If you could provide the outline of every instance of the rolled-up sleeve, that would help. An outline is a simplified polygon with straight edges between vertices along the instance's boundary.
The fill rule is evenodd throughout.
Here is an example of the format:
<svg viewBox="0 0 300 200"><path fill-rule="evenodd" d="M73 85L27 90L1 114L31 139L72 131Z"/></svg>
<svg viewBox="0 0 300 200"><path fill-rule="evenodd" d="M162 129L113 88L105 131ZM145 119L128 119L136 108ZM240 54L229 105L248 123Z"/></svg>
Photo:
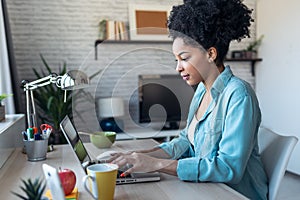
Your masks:
<svg viewBox="0 0 300 200"><path fill-rule="evenodd" d="M179 179L184 180L199 182L199 167L200 159L195 157L191 157L191 158L180 159L178 162L177 169L177 174L179 178Z"/></svg>

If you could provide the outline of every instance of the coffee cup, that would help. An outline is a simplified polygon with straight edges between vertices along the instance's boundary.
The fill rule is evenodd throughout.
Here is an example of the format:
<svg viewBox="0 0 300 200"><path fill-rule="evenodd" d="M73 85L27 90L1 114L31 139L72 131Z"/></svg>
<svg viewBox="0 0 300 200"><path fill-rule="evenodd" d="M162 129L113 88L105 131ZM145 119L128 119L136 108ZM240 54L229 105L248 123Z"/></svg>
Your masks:
<svg viewBox="0 0 300 200"><path fill-rule="evenodd" d="M118 169L118 166L114 164L106 163L102 163L104 164L95 164L87 167L87 174L83 179L83 185L86 191L96 200L113 200L115 188ZM89 179L89 188L87 185Z"/></svg>

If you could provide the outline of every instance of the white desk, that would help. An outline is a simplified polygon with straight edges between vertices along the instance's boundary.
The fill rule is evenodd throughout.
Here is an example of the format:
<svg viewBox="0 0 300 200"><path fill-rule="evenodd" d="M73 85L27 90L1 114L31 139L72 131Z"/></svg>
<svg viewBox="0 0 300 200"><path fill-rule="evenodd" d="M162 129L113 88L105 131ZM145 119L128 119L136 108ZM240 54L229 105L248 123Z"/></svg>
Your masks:
<svg viewBox="0 0 300 200"><path fill-rule="evenodd" d="M6 161L12 153L16 147L21 147L23 144L21 132L24 131L25 127L25 119L24 114L15 114L11 115L6 115L5 120L1 121L0 124L0 169L2 166Z"/></svg>
<svg viewBox="0 0 300 200"><path fill-rule="evenodd" d="M245 197L224 184L216 183L195 183L179 181L177 177L164 174L162 174L162 180L158 182L121 185L117 185L114 200L133 200L137 199L146 200L144 199L154 200L158 199L163 200L176 200L203 199L207 200L212 199L229 199L231 200L246 199ZM0 199L13 200L18 199L9 191L22 192L19 188L21 184L20 178L24 179L29 177L33 178L38 177L44 177L42 171L42 164L47 163L55 167L69 168L75 171L77 179L77 184L80 194L79 199L85 200L92 199L84 190L82 186L81 181L85 173L76 161L71 148L67 145L60 145L55 146L56 150L48 154L46 161L34 162L28 162L25 154L22 154L20 149L17 149L13 154L8 161L0 171ZM125 141L118 141L108 150L122 150L149 148L156 144L153 140L127 140ZM93 158L100 153L105 151L108 149L98 149L88 142L85 145Z"/></svg>

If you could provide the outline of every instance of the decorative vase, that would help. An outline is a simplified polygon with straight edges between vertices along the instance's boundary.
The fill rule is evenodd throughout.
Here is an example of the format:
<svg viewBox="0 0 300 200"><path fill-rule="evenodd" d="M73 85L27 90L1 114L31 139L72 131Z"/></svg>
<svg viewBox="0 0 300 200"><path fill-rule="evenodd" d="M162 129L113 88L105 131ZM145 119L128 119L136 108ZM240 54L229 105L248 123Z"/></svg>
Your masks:
<svg viewBox="0 0 300 200"><path fill-rule="evenodd" d="M118 133L123 132L124 126L124 124L122 120L111 117L107 118L105 118L100 121L100 126L103 132L104 131L110 131Z"/></svg>
<svg viewBox="0 0 300 200"><path fill-rule="evenodd" d="M1 105L0 106L0 121L3 121L5 118L5 106Z"/></svg>
<svg viewBox="0 0 300 200"><path fill-rule="evenodd" d="M258 57L257 56L257 52L255 51L244 51L244 58L251 59Z"/></svg>

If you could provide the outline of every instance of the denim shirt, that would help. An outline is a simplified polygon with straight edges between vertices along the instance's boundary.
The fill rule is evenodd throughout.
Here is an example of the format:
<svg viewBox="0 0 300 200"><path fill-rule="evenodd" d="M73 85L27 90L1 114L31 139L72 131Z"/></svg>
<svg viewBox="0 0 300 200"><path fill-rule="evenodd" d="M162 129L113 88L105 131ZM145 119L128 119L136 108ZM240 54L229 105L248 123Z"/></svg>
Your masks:
<svg viewBox="0 0 300 200"><path fill-rule="evenodd" d="M177 172L179 179L186 181L203 182L223 182L239 192L252 199L267 199L268 185L267 178L260 157L258 147L257 134L261 119L261 113L255 93L248 83L234 76L228 65L223 72L216 79L211 89L212 100L207 110L196 126L194 137L194 147L190 142L187 135L187 129L206 91L205 86L200 82L191 103L187 123L187 127L181 131L179 137L169 142L163 143L158 146L170 155L172 159L178 159Z"/></svg>

